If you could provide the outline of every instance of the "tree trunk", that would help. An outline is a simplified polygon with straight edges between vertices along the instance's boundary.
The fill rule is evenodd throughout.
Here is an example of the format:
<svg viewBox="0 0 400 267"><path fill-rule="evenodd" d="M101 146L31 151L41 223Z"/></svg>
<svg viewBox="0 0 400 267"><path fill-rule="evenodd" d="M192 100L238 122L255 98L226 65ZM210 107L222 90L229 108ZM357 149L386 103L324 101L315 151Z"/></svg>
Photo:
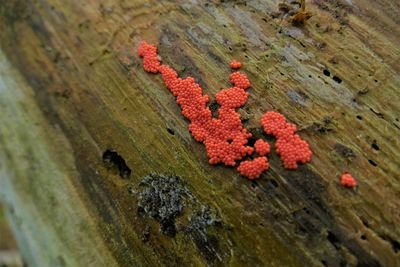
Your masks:
<svg viewBox="0 0 400 267"><path fill-rule="evenodd" d="M278 11L278 1L267 0L237 1L179 1L109 0L105 1L15 0L0 2L0 196L4 203L24 259L29 266L353 266L400 266L400 141L400 63L400 3L395 0L320 0L306 1L306 10L313 15L304 25L294 25L289 10ZM285 170L274 151L268 156L271 168L255 181L244 179L234 168L210 165L203 145L192 138L178 105L158 75L146 73L136 52L141 39L156 44L163 62L175 68L181 77L192 76L212 98L220 89L229 87L230 62L234 57L243 63L242 71L248 75L252 85L248 102L240 111L245 126L257 137L265 138L273 144L274 140L262 133L259 121L265 111L279 111L298 126L300 136L308 141L314 153L311 163L300 166L298 170ZM346 170L358 179L359 186L355 189L344 188L339 182L339 176Z"/></svg>

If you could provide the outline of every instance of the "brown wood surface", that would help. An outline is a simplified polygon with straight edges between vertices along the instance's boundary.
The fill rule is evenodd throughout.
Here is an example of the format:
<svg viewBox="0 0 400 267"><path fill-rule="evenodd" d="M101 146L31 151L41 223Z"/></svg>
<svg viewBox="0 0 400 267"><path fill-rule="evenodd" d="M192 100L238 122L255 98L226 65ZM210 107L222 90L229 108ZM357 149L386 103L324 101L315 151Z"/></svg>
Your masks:
<svg viewBox="0 0 400 267"><path fill-rule="evenodd" d="M13 226L24 260L32 266L400 266L400 63L400 2L395 0L306 0L306 11L313 15L304 25L294 25L290 16L278 11L279 1L268 0L234 1L191 1L68 0L15 0L0 2L0 195ZM142 39L157 44L162 61L176 68L182 77L193 76L210 96L229 85L229 64L233 57L240 60L253 85L248 103L240 111L246 127L257 136L273 141L260 131L259 119L264 112L272 110L281 112L299 127L301 136L309 142L314 154L312 162L294 171L285 170L274 151L269 157L271 168L256 183L243 178L232 168L210 165L203 146L192 138L178 106L159 76L145 73L135 50ZM348 170L359 180L356 190L341 187L338 176Z"/></svg>

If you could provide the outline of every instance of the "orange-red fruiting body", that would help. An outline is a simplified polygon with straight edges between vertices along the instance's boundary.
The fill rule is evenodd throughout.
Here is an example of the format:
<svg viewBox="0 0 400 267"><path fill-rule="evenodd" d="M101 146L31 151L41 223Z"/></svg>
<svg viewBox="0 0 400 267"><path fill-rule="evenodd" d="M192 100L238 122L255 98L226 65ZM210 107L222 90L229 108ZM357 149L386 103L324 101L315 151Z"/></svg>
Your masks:
<svg viewBox="0 0 400 267"><path fill-rule="evenodd" d="M241 162L237 169L240 173L242 175L246 177L251 180L259 178L261 174L269 168L269 163L266 157L264 156L259 156L261 157L257 157L252 160L248 160L244 161Z"/></svg>
<svg viewBox="0 0 400 267"><path fill-rule="evenodd" d="M302 163L306 163L310 161L312 156L312 152L307 142L301 139L299 135L295 133L297 129L296 125L287 122L285 117L281 114L277 112L267 112L262 116L261 123L265 132L273 135L277 138L276 145L276 151L280 156L283 162L284 167L288 169L297 169L298 165L297 164L298 162Z"/></svg>
<svg viewBox="0 0 400 267"><path fill-rule="evenodd" d="M216 94L216 100L220 107L218 111L218 117L214 118L208 106L209 96L203 94L203 90L197 82L191 77L183 79L178 76L177 72L168 65L161 64L157 54L157 47L144 41L139 45L138 55L143 58L143 66L145 71L152 73L160 73L166 86L176 98L176 102L181 108L183 116L190 121L189 129L194 139L204 144L211 164L223 163L232 167L245 156L253 154L254 148L259 156L251 160L242 161L237 169L242 175L252 179L258 178L262 172L269 168L269 164L265 155L269 153L270 147L268 143L258 139L253 147L247 145L249 138L253 135L244 128L239 115L236 109L244 105L247 101L249 95L246 91L251 85L247 75L236 71L229 76L233 87L222 90ZM277 138L276 148L283 161L285 168L292 169L297 169L297 162L305 163L311 160L312 153L307 143L296 134L296 125L287 122L284 116L276 112L267 112L262 118L261 123L267 133L272 134ZM241 63L234 60L231 64L232 69L240 68Z"/></svg>
<svg viewBox="0 0 400 267"><path fill-rule="evenodd" d="M163 80L168 88L176 98L177 103L181 106L182 113L190 122L189 129L194 138L205 145L210 164L222 163L232 166L236 165L236 161L241 160L244 156L252 154L254 149L247 145L249 139L252 135L243 127L239 113L235 110L246 103L249 94L243 90L250 87L250 83L246 75L238 72L232 73L231 80L235 86L230 88L221 90L215 97L220 107L218 111L218 118L213 118L211 111L207 105L209 98L207 95L203 95L203 91L199 84L191 77L183 79L178 77L177 73L168 65L162 65L157 56L156 47L144 41L140 45L138 52L139 56L143 57L144 69L149 72L156 73L161 73Z"/></svg>
<svg viewBox="0 0 400 267"><path fill-rule="evenodd" d="M241 68L242 65L241 62L238 61L234 59L234 61L233 59L230 65L232 69L237 69Z"/></svg>
<svg viewBox="0 0 400 267"><path fill-rule="evenodd" d="M270 145L265 141L261 139L259 139L255 142L254 146L255 150L260 156L264 156L270 152Z"/></svg>
<svg viewBox="0 0 400 267"><path fill-rule="evenodd" d="M143 58L143 66L145 70L145 71L153 73L158 73L160 65L160 63L157 57L157 49L158 48L153 45L146 43L148 42L143 41L140 46L138 50L138 55Z"/></svg>
<svg viewBox="0 0 400 267"><path fill-rule="evenodd" d="M357 180L350 174L346 172L342 174L340 182L341 184L342 185L346 187L351 187L353 188L357 186Z"/></svg>
<svg viewBox="0 0 400 267"><path fill-rule="evenodd" d="M230 80L235 86L243 89L247 89L251 86L250 82L247 77L248 76L240 72L233 72L230 76Z"/></svg>

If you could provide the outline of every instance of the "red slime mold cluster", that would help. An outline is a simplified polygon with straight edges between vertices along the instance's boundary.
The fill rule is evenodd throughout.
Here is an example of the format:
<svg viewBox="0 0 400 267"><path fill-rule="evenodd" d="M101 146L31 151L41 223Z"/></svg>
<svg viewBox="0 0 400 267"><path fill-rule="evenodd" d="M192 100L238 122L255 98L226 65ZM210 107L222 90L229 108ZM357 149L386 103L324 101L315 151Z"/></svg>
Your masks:
<svg viewBox="0 0 400 267"><path fill-rule="evenodd" d="M357 180L349 173L346 172L342 174L340 182L342 186L349 187L353 188L357 186Z"/></svg>
<svg viewBox="0 0 400 267"><path fill-rule="evenodd" d="M269 168L269 163L266 156L260 156L252 160L248 160L242 161L237 169L241 175L245 176L246 177L251 180L259 178L259 177L262 173L263 172Z"/></svg>
<svg viewBox="0 0 400 267"><path fill-rule="evenodd" d="M145 71L152 73L160 73L166 86L176 98L176 102L181 108L183 116L190 121L189 129L194 139L204 144L211 164L222 163L229 166L235 166L237 161L252 155L255 149L259 156L251 160L242 161L237 169L242 175L252 179L258 178L262 172L270 168L266 155L270 150L269 144L261 139L256 141L254 148L248 145L248 139L253 135L244 128L239 115L236 109L244 105L247 101L249 95L246 91L251 85L246 74L235 71L230 76L230 80L233 86L222 90L216 94L216 100L220 107L218 111L218 118L214 118L208 106L209 99L208 95L203 95L203 91L199 84L191 77L183 79L178 76L177 72L168 65L161 64L157 54L157 48L143 40L138 50L138 55L143 58L143 66ZM276 148L282 159L286 168L297 169L297 162L305 163L311 160L311 152L307 143L296 134L296 126L287 122L283 115L275 112L268 112L263 116L262 124L266 132L274 135L277 139ZM231 64L232 69L241 68L241 63L235 60Z"/></svg>
<svg viewBox="0 0 400 267"><path fill-rule="evenodd" d="M312 156L312 152L309 147L308 143L300 138L300 135L296 134L297 126L291 123L288 123L283 115L277 112L266 112L261 119L261 124L267 134L272 134L277 138L276 145L276 151L280 156L283 162L285 168L290 169L297 169L297 162L306 163L310 161Z"/></svg>
<svg viewBox="0 0 400 267"><path fill-rule="evenodd" d="M234 61L233 59L230 65L232 69L237 69L241 68L242 65L241 62L238 61L234 59Z"/></svg>
<svg viewBox="0 0 400 267"><path fill-rule="evenodd" d="M236 86L243 89L247 89L251 86L250 82L245 74L238 72L233 72L230 76L230 81Z"/></svg>
<svg viewBox="0 0 400 267"><path fill-rule="evenodd" d="M254 146L255 150L260 156L264 156L270 152L270 145L265 141L261 139L259 139L255 142Z"/></svg>
<svg viewBox="0 0 400 267"><path fill-rule="evenodd" d="M158 61L157 49L154 45L150 45L145 42L143 42L140 46L138 50L138 55L143 58L143 66L145 71L147 72L154 73L158 73L161 65L159 59Z"/></svg>

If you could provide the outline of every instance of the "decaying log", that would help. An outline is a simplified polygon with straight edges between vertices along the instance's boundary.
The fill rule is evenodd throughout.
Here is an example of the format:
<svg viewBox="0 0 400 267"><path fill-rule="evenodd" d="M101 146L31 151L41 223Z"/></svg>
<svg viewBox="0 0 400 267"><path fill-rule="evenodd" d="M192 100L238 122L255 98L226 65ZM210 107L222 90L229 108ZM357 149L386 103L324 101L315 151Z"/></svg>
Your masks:
<svg viewBox="0 0 400 267"><path fill-rule="evenodd" d="M400 2L393 0L306 0L306 11L313 15L302 25L293 25L289 16L278 9L279 1L175 1L109 0L105 1L16 0L0 2L0 197L5 206L25 262L32 266L400 266L400 145L399 141L400 121ZM299 134L309 142L314 154L312 161L295 171L285 170L274 151L269 156L271 167L258 181L250 181L240 176L234 168L210 165L203 146L192 138L178 106L159 76L146 73L135 51L142 39L157 45L163 61L176 69L182 77L193 76L211 98L222 88L229 87L229 63L234 58L240 60L252 83L249 102L240 110L245 126L256 136L275 142L261 131L259 120L264 112L272 110L281 112L300 129ZM355 190L340 186L339 177L347 170L358 179L359 185Z"/></svg>

